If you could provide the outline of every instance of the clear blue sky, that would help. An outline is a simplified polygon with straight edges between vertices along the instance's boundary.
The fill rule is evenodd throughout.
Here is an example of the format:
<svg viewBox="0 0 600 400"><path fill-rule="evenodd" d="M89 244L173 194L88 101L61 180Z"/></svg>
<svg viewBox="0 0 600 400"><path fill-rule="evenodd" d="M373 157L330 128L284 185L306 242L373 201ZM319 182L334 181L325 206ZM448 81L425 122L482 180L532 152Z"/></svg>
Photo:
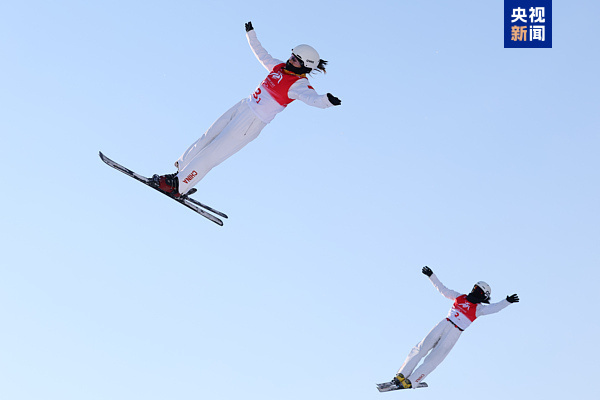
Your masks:
<svg viewBox="0 0 600 400"><path fill-rule="evenodd" d="M553 49L503 49L503 1L348 2L116 1L13 1L0 4L0 161L2 166L0 296L0 398L8 400L242 399L247 400L378 400L405 397L432 399L472 396L495 399L597 397L598 321L600 162L599 2L591 1L554 2ZM196 198L228 213L231 219L221 228L101 163L98 150L142 174L175 172L172 163L228 108L252 92L266 74L246 44L244 22L251 20L266 50L284 60L295 44L310 43L330 62L327 75L310 80L319 93L334 93L344 105L322 111L296 102L264 129L259 138L214 170L198 186ZM473 323L444 363L427 378L430 389L380 394L373 384L391 379L409 351L446 313L452 303L441 296L419 270L428 264L449 288L467 292L478 279L490 283L495 301L517 292L522 302Z"/></svg>

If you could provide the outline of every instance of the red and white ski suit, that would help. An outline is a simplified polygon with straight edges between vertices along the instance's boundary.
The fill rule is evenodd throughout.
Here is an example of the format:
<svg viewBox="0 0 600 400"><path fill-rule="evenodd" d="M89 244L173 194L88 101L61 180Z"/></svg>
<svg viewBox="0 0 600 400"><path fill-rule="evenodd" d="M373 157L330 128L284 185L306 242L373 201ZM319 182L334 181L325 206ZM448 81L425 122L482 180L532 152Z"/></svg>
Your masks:
<svg viewBox="0 0 600 400"><path fill-rule="evenodd" d="M471 303L466 299L467 295L459 293L444 286L436 276L432 273L430 280L439 292L447 298L455 301L447 317L441 321L430 331L428 335L411 350L404 363L398 372L410 380L414 388L443 361L455 344L465 329L478 317L498 312L510 304L506 299L490 305ZM422 363L415 371L415 366L429 353Z"/></svg>
<svg viewBox="0 0 600 400"><path fill-rule="evenodd" d="M247 32L247 39L255 55L261 63L270 73L253 94L236 104L218 119L213 124L200 138L185 151L175 164L178 168L179 192L184 195L195 185L213 168L234 154L257 137L265 126L292 101L299 100L311 106L322 108L327 108L333 106L329 101L326 95L318 95L304 75L293 74L283 69L285 62L271 57L258 41L255 30Z"/></svg>

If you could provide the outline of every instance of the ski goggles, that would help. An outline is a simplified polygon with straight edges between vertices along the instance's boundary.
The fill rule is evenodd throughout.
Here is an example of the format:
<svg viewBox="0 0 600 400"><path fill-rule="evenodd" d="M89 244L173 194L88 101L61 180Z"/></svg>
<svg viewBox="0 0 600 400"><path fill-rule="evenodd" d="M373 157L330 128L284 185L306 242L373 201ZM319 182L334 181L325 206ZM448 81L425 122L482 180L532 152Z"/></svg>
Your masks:
<svg viewBox="0 0 600 400"><path fill-rule="evenodd" d="M483 298L487 298L487 296L485 293L479 286L475 285L472 290L472 293L478 296Z"/></svg>
<svg viewBox="0 0 600 400"><path fill-rule="evenodd" d="M303 61L294 54L292 52L290 59L290 60L298 62L303 68L304 64Z"/></svg>

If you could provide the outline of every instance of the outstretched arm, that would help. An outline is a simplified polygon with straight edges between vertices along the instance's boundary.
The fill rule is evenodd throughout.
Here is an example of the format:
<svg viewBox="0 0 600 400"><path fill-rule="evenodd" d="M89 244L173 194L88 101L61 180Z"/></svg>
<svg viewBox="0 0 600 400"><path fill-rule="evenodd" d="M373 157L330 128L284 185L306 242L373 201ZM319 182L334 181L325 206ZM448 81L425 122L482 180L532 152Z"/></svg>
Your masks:
<svg viewBox="0 0 600 400"><path fill-rule="evenodd" d="M434 286L443 296L451 300L455 300L462 293L446 288L441 282L429 267L425 266L422 270L422 273L428 276Z"/></svg>
<svg viewBox="0 0 600 400"><path fill-rule="evenodd" d="M270 71L277 65L283 63L283 61L273 58L263 47L257 38L256 32L255 32L251 22L245 24L246 31L246 35L250 46L253 52L257 58L266 69Z"/></svg>
<svg viewBox="0 0 600 400"><path fill-rule="evenodd" d="M295 83L291 86L288 92L288 96L290 99L299 100L310 106L312 106L324 109L338 104L333 104L329 98L330 94L324 95L319 95L309 83L307 79L301 79Z"/></svg>
<svg viewBox="0 0 600 400"><path fill-rule="evenodd" d="M480 304L476 312L476 316L478 317L483 315L487 315L491 314L496 313L507 307L509 304L519 302L519 298L517 294L512 295L507 297L503 300L499 302L488 305Z"/></svg>

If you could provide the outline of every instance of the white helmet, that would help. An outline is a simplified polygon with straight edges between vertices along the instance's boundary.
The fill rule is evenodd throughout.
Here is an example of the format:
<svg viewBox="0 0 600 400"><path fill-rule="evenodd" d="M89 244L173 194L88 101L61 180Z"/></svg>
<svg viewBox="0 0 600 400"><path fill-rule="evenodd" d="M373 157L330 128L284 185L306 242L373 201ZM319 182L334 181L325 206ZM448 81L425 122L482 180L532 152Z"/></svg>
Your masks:
<svg viewBox="0 0 600 400"><path fill-rule="evenodd" d="M318 67L320 61L320 57L318 53L314 48L306 44L302 44L297 46L292 49L292 54L302 62L304 67L314 69Z"/></svg>
<svg viewBox="0 0 600 400"><path fill-rule="evenodd" d="M491 287L487 283L483 281L480 281L476 283L475 286L479 287L484 293L486 297L486 300L488 303L491 298Z"/></svg>

